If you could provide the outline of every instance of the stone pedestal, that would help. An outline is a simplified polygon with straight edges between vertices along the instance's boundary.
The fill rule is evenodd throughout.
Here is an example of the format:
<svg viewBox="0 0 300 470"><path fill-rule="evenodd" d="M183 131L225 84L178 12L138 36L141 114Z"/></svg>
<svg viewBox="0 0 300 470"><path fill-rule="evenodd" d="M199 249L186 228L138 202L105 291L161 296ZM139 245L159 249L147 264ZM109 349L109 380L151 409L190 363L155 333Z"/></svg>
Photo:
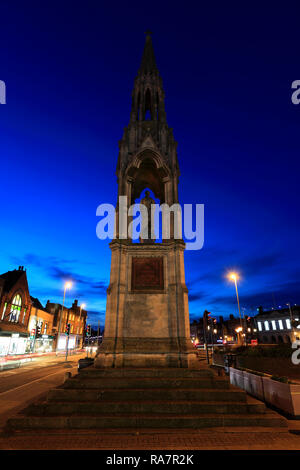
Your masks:
<svg viewBox="0 0 300 470"><path fill-rule="evenodd" d="M94 366L101 368L110 367L198 367L197 355L190 339L190 328L188 306L188 292L185 282L183 257L185 245L182 240L173 240L161 243L147 244L141 244L120 240L113 240L110 245L112 252L110 283L107 293L107 304L104 340L100 346Z"/></svg>

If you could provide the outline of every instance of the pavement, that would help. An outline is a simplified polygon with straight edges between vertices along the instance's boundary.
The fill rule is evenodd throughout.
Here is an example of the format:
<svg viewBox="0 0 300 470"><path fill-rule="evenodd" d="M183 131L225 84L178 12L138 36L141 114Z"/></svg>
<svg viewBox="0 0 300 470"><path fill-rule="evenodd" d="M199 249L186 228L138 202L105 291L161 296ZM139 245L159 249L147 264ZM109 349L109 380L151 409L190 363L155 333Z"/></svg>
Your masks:
<svg viewBox="0 0 300 470"><path fill-rule="evenodd" d="M118 450L122 451L129 450L273 450L300 450L300 436L285 431L257 428L250 431L244 428L225 429L221 428L207 429L200 430L189 430L185 429L171 430L119 430L87 431L53 431L29 433L17 433L11 436L0 436L0 450Z"/></svg>
<svg viewBox="0 0 300 470"><path fill-rule="evenodd" d="M11 385L2 391L0 386L0 432L0 450L118 450L122 451L129 450L267 450L279 450L300 451L300 420L292 419L288 421L288 428L253 428L237 427L194 429L131 429L77 430L46 430L18 432L11 435L4 434L3 429L6 419L19 411L29 403L43 398L48 390L62 383L65 373L71 371L73 376L77 371L77 365L78 357L74 358L74 363L70 364L72 368L64 368L60 365L51 364L51 370L46 368L43 376L37 378L31 377L30 382L19 385ZM2 371L0 378L4 376Z"/></svg>
<svg viewBox="0 0 300 470"><path fill-rule="evenodd" d="M0 433L0 450L118 450L122 451L133 450L237 450L300 451L300 420L293 419L288 421L288 428L264 428L260 427L254 428L237 427L194 429L124 429L82 430L60 430L18 431L11 435Z"/></svg>

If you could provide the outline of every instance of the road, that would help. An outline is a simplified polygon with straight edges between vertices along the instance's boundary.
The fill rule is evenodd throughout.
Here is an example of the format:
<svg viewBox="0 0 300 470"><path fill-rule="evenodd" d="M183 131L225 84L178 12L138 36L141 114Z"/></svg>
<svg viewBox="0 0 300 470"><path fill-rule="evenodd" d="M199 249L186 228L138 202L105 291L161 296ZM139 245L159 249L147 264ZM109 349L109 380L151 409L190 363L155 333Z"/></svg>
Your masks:
<svg viewBox="0 0 300 470"><path fill-rule="evenodd" d="M57 357L53 356L33 359L31 362L26 363L20 368L0 372L0 429L4 426L7 419L25 407L30 403L36 401L45 397L48 390L63 384L66 372L71 372L72 375L77 374L78 360L87 356L85 352L79 354L73 355L68 357L68 361L66 364L64 356Z"/></svg>

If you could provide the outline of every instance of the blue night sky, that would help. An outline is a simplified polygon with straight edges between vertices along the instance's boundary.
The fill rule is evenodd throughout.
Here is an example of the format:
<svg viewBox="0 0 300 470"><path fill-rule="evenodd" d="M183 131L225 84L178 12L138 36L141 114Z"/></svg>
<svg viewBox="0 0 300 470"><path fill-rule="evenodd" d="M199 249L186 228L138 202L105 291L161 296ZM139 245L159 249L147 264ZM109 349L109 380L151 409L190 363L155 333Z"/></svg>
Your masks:
<svg viewBox="0 0 300 470"><path fill-rule="evenodd" d="M62 303L63 281L72 277L75 286L67 296L66 305L70 305L74 298L86 303L90 321L96 325L98 320L104 325L106 294L110 271L110 250L107 242L96 238L96 208L101 202L116 204L117 186L115 173L118 154L118 142L129 119L133 83L140 63L147 28L153 32L153 44L166 95L167 120L178 143L178 158L181 171L179 194L181 203L203 203L205 207L205 244L201 251L187 251L185 255L186 281L189 291L191 319L198 318L206 308L216 315L238 314L234 286L224 277L227 271L234 269L240 273L239 291L241 306L250 315L260 305L268 307L300 302L299 236L300 232L299 203L299 149L300 107L291 103L291 83L300 78L299 11L278 8L272 3L272 8L219 7L215 2L211 8L187 1L178 8L173 2L151 2L147 12L144 2L121 2L1 1L1 58L0 79L6 82L8 104L0 106L1 204L0 273L22 266L26 266L31 296Z"/></svg>

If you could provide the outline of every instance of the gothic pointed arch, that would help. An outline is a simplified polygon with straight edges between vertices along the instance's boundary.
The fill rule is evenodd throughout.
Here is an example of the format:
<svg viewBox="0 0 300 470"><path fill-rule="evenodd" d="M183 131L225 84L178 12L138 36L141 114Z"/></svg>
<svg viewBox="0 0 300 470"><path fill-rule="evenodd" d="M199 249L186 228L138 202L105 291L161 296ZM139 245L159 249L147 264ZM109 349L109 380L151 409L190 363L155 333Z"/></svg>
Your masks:
<svg viewBox="0 0 300 470"><path fill-rule="evenodd" d="M144 189L148 188L152 190L156 198L160 199L160 203L164 203L166 198L165 196L166 192L165 184L170 180L170 172L168 168L164 163L160 155L151 149L145 149L137 155L128 167L126 172L127 180L131 185L131 195L130 204L134 203Z"/></svg>

